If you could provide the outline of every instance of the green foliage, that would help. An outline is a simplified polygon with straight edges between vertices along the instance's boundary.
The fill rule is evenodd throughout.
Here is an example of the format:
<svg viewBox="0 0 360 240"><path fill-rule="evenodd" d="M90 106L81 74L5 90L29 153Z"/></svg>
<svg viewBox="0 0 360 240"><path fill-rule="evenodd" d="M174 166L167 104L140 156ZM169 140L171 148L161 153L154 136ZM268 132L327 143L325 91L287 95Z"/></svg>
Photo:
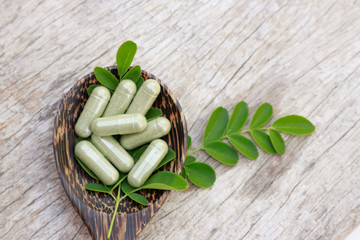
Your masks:
<svg viewBox="0 0 360 240"><path fill-rule="evenodd" d="M107 69L99 67L95 67L94 72L96 79L103 85L111 90L115 90L117 86L119 83L118 79L109 71Z"/></svg>
<svg viewBox="0 0 360 240"><path fill-rule="evenodd" d="M141 69L139 65L137 65L133 67L124 75L122 80L129 79L127 80L132 80L135 84L137 83L140 77L141 73Z"/></svg>
<svg viewBox="0 0 360 240"><path fill-rule="evenodd" d="M263 103L256 111L250 124L250 129L254 129L258 128L262 126L271 118L273 111L273 110L272 106L268 103Z"/></svg>
<svg viewBox="0 0 360 240"><path fill-rule="evenodd" d="M95 88L99 86L99 85L92 84L94 85L90 85L87 89L87 93L89 97L90 96L92 92Z"/></svg>
<svg viewBox="0 0 360 240"><path fill-rule="evenodd" d="M146 121L150 121L158 117L161 117L163 114L162 110L157 108L150 108L146 114L145 117L148 120Z"/></svg>
<svg viewBox="0 0 360 240"><path fill-rule="evenodd" d="M130 41L126 41L120 46L117 52L116 59L117 66L118 68L118 72L121 80L122 78L123 80L123 75L127 72L132 62L137 50L137 46L134 42Z"/></svg>
<svg viewBox="0 0 360 240"><path fill-rule="evenodd" d="M175 159L176 155L174 151L170 148L169 147L167 154L165 156L159 164L155 170L159 169L166 164L174 159Z"/></svg>
<svg viewBox="0 0 360 240"><path fill-rule="evenodd" d="M305 135L310 134L315 131L315 127L310 121L305 118L301 116L295 115L290 115L281 118L275 121L272 125L273 128L286 133L297 135Z"/></svg>
<svg viewBox="0 0 360 240"><path fill-rule="evenodd" d="M188 185L187 181L179 175L175 173L167 171L162 171L157 173L148 179L143 185L138 188L137 189L137 190L144 189L150 189L169 190L178 190L182 191L187 189Z"/></svg>
<svg viewBox="0 0 360 240"><path fill-rule="evenodd" d="M214 141L219 140L224 136L227 126L229 119L228 111L224 108L223 107L219 107L212 113L207 123L204 134L203 141L203 145L210 142Z"/></svg>
<svg viewBox="0 0 360 240"><path fill-rule="evenodd" d="M224 164L229 165L235 165L238 161L238 153L229 145L228 144L221 141L215 141L205 145L205 151L211 156L215 159Z"/></svg>
<svg viewBox="0 0 360 240"><path fill-rule="evenodd" d="M271 142L274 148L278 154L283 154L285 151L285 143L281 135L278 131L271 129L269 129L269 133Z"/></svg>
<svg viewBox="0 0 360 240"><path fill-rule="evenodd" d="M184 166L184 168L190 181L197 186L204 188L208 188L212 186L216 180L216 176L215 172L211 166L205 163L198 162L194 162Z"/></svg>

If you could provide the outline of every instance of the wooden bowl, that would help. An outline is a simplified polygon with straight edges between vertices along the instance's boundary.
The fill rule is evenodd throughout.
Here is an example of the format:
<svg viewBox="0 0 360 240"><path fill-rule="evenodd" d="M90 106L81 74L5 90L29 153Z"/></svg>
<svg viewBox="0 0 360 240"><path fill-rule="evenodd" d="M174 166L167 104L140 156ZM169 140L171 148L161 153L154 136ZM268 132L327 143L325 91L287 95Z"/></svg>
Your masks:
<svg viewBox="0 0 360 240"><path fill-rule="evenodd" d="M115 201L107 194L88 191L85 189L85 185L90 182L97 182L86 173L78 163L74 156L74 150L77 139L74 129L75 124L88 98L87 89L91 84L99 84L94 75L94 73L90 73L76 83L64 97L57 112L54 124L53 137L53 143L55 159L58 173L65 190L73 205L84 221L94 239L106 239L107 232L110 225L111 219L115 206ZM169 147L174 150L176 154L176 158L160 169L180 173L186 157L187 135L187 128L185 118L181 106L169 89L163 82L153 75L145 71L141 72L143 79L155 79L161 84L161 92L153 106L159 108L163 111L165 117L171 121L171 128L170 133L162 138L168 143ZM120 204L110 239L135 239L138 234L161 206L168 196L170 191L152 190L143 190L139 192L146 197L149 202L147 208L134 202L128 198L124 199ZM113 66L106 68L110 71L118 78L117 67Z"/></svg>

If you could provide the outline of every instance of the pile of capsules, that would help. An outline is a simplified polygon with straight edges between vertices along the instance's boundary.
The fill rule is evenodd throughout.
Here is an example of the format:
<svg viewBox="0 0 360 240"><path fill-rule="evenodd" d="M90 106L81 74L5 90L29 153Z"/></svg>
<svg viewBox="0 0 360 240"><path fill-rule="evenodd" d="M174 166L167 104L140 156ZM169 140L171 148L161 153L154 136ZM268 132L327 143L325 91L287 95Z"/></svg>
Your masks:
<svg viewBox="0 0 360 240"><path fill-rule="evenodd" d="M144 184L161 161L168 152L168 147L167 143L159 138L163 137L169 133L171 126L169 120L163 117L156 118L148 122L144 116L151 107L159 94L161 89L159 83L153 79L149 79L142 84L138 91L134 82L130 80L122 80L117 87L112 96L106 87L99 86L94 89L86 103L82 112L75 126L75 131L78 136L83 138L87 138L91 136L91 141L86 140L82 140L77 143L75 147L75 154L105 185L114 185L119 179L119 171L123 173L129 173L127 179L129 184L134 187L139 187ZM151 142L135 165L132 156L125 150L131 150L136 148L150 142ZM119 143L112 135L121 135Z"/></svg>

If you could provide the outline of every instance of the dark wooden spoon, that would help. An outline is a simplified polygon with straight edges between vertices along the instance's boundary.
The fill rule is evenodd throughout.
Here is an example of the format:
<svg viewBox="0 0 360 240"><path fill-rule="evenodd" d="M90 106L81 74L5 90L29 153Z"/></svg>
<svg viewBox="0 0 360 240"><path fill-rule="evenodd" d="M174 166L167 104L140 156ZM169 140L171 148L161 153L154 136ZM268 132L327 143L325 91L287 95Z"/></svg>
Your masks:
<svg viewBox="0 0 360 240"><path fill-rule="evenodd" d="M77 138L74 131L74 126L81 112L88 97L87 92L87 88L92 84L99 84L95 78L94 73L90 73L76 83L64 97L57 112L54 124L53 137L53 143L55 159L57 168L62 184L74 207L80 215L87 226L91 234L94 239L107 239L107 233L115 206L115 202L111 197L106 194L87 191L84 186L90 182L97 182L86 173L78 163L74 156L74 149ZM186 157L187 135L187 128L185 118L181 106L169 89L163 82L153 75L145 71L141 72L143 79L155 79L161 84L161 92L154 104L154 107L160 108L171 123L171 129L169 134L163 138L168 143L169 147L175 151L176 155L175 159L160 169L180 173ZM147 207L138 204L127 198L123 200L120 204L110 239L134 239L158 210L169 195L169 191L153 190L143 190L139 192L146 197L149 202ZM106 68L110 71L118 78L116 65Z"/></svg>

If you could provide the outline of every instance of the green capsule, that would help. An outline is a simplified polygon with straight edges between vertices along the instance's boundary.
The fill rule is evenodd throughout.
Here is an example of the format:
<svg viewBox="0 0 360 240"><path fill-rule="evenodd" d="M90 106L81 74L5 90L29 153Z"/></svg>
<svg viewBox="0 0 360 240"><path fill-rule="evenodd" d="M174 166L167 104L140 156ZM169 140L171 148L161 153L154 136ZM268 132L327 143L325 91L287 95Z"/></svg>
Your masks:
<svg viewBox="0 0 360 240"><path fill-rule="evenodd" d="M100 137L94 134L92 134L91 139L92 142L109 161L120 171L124 173L126 173L130 171L134 164L134 160L133 159L125 149L123 149L119 143L114 137L110 136Z"/></svg>
<svg viewBox="0 0 360 240"><path fill-rule="evenodd" d="M158 95L159 95L161 89L159 84L156 80L150 79L151 80L147 80L143 83L138 91L135 96L132 102L126 112L127 114L132 113L139 113L145 115L149 109L150 109Z"/></svg>
<svg viewBox="0 0 360 240"><path fill-rule="evenodd" d="M112 116L116 115L123 114L129 106L136 92L137 88L135 83L131 80L122 80L118 85L110 100L110 101L103 115L103 117Z"/></svg>
<svg viewBox="0 0 360 240"><path fill-rule="evenodd" d="M91 129L93 133L99 136L107 136L121 134L130 134L137 133L142 131L146 128L147 124L147 119L142 115L137 113L135 114L124 114L107 117L98 118L93 121L91 125Z"/></svg>
<svg viewBox="0 0 360 240"><path fill-rule="evenodd" d="M171 128L171 125L169 120L163 117L159 117L155 119L148 122L146 128L143 132L121 136L120 141L120 143L125 149L130 150L140 146L153 140L164 136L168 134Z"/></svg>
<svg viewBox="0 0 360 240"><path fill-rule="evenodd" d="M103 113L109 101L110 97L110 93L108 89L102 86L99 86L94 89L91 94L85 105L83 110L75 126L75 131L78 136L85 138L90 136L92 132L90 126L92 122L95 118L99 118Z"/></svg>
<svg viewBox="0 0 360 240"><path fill-rule="evenodd" d="M168 152L168 146L166 142L160 139L157 139L152 141L140 158L131 170L127 178L129 184L134 187L139 187L144 184Z"/></svg>
<svg viewBox="0 0 360 240"><path fill-rule="evenodd" d="M83 140L76 144L75 149L75 154L89 169L93 171L98 178L106 185L113 185L118 181L119 177L119 173L111 164L91 142Z"/></svg>

